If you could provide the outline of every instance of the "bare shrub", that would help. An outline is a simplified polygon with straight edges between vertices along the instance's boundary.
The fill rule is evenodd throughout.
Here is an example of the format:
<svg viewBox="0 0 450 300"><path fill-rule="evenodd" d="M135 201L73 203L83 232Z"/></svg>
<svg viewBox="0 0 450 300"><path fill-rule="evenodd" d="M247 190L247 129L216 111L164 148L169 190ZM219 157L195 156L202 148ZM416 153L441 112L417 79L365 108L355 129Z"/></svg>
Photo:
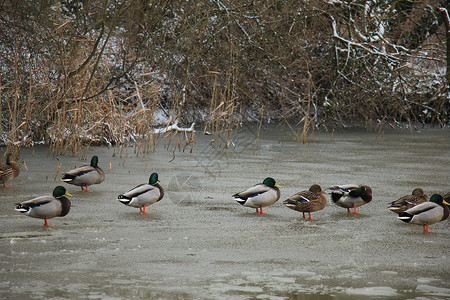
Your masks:
<svg viewBox="0 0 450 300"><path fill-rule="evenodd" d="M356 125L370 128L384 124L397 125L418 123L448 124L449 100L444 71L447 57L445 48L445 23L438 9L448 8L448 4L441 1L342 1L336 0L290 1L251 1L219 0L190 2L140 0L110 1L19 1L5 0L0 5L1 139L15 150L40 142L50 144L55 154L82 153L90 144L134 145L136 153L153 151L160 142L170 149L186 150L195 144L195 135L190 125L195 122L214 135L213 146L229 148L240 124L249 121L272 121L289 123L299 142L306 142L315 128ZM154 117L162 115L166 118L157 125Z"/></svg>

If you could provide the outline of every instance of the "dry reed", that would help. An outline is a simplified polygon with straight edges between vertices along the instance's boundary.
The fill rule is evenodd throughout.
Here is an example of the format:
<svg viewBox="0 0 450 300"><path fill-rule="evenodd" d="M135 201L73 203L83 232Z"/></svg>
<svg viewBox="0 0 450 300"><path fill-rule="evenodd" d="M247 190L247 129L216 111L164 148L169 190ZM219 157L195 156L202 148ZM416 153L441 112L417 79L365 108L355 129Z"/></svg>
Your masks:
<svg viewBox="0 0 450 300"><path fill-rule="evenodd" d="M235 147L233 140L237 133L237 129L241 120L238 111L240 107L237 101L237 96L234 89L235 83L233 82L234 78L233 74L226 73L214 72L210 71L209 74L213 75L213 80L211 97L209 111L203 132L205 133L212 132L213 136L211 143L212 147L225 148ZM225 83L222 87L219 83L220 82L219 77L225 77Z"/></svg>
<svg viewBox="0 0 450 300"><path fill-rule="evenodd" d="M258 122L257 142L263 118L285 121L298 121L297 125L291 127L297 141L305 144L316 126L329 126L332 130L342 126L361 125L371 129L387 124L393 128L405 124L411 129L414 123L435 123L444 127L449 121L448 91L443 90L438 76L446 58L442 41L445 31L442 25L423 39L422 44L407 50L403 55L397 55L390 44L409 37L396 36L400 32L413 32L426 15L425 3L419 0L410 11L402 11L405 20L394 9L370 19L364 7L351 4L332 5L321 1L282 3L268 7L266 2L243 5L238 1L229 1L218 6L218 2L200 2L196 4L168 1L150 8L144 3L125 1L107 6L101 1L88 1L76 12L69 10L65 2L31 5L26 1L8 1L2 7L0 57L2 68L0 76L0 127L8 152L18 153L21 147L42 143L50 145L51 154L60 155L68 152L85 158L90 145L105 144L113 146L115 155L126 156L128 146L133 145L135 155L151 152L162 144L167 150L192 151L195 144L195 132L171 130L155 132L155 128L196 121L202 117L190 119L192 110L206 112L202 131L213 134L212 146L222 149L232 147L245 111L253 110L253 120ZM374 34L363 30L374 27L373 19L391 24L384 38L371 43L357 39L360 34ZM161 109L168 110L168 124L154 124L155 114ZM347 18L350 10L355 17ZM391 53L372 50L383 49Z"/></svg>

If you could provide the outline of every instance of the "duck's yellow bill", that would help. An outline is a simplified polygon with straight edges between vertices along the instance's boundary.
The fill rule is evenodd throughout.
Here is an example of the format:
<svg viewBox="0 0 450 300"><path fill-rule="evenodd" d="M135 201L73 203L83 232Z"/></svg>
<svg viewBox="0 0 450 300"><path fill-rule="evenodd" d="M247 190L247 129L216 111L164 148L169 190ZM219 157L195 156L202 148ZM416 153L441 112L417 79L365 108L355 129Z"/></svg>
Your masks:
<svg viewBox="0 0 450 300"><path fill-rule="evenodd" d="M65 195L72 197L72 195L66 191Z"/></svg>
<svg viewBox="0 0 450 300"><path fill-rule="evenodd" d="M277 184L273 185L278 188L281 188L281 186Z"/></svg>
<svg viewBox="0 0 450 300"><path fill-rule="evenodd" d="M443 201L442 203L448 205L450 205L449 203L444 200Z"/></svg>

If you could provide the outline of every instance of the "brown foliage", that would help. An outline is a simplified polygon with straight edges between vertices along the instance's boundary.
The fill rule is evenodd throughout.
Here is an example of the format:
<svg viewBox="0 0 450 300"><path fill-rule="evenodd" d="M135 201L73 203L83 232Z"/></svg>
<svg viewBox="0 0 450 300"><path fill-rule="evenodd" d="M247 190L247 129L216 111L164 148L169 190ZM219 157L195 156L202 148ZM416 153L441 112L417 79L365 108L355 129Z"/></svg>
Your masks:
<svg viewBox="0 0 450 300"><path fill-rule="evenodd" d="M52 144L56 153L63 153L69 148L76 153L82 144L99 143L125 144L132 140L145 141L137 151L150 151L157 142L152 133L154 113L159 109L168 112L171 121L179 120L186 125L192 122L203 122L204 129L225 136L223 146L229 146L234 129L245 120L274 119L297 122L302 133L299 140L304 141L311 128L322 126L389 124L432 122L443 125L448 122L448 92L441 71L445 65L445 29L436 11L440 1L373 1L370 5L365 1L236 1L232 0L197 1L147 0L106 1L102 0L30 1L5 0L0 5L1 124L4 142L18 147L40 141ZM192 144L192 137L184 137L182 143ZM173 141L172 133L166 138Z"/></svg>

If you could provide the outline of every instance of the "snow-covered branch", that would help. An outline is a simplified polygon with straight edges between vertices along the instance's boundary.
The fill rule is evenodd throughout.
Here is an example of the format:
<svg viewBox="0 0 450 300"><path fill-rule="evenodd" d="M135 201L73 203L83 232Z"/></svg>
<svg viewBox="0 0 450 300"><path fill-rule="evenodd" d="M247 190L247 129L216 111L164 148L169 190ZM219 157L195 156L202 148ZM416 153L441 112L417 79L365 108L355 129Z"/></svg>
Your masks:
<svg viewBox="0 0 450 300"><path fill-rule="evenodd" d="M373 44L369 43L366 45L363 43L353 41L345 38L339 35L337 28L337 23L334 17L330 15L331 20L332 18L333 37L349 45L361 48L371 54L385 57L392 61L398 62L399 58L392 54L387 53L384 46L381 50L377 49ZM357 30L358 35L365 40L373 41L364 36ZM387 42L381 35L382 31L380 30L378 37L381 41ZM388 43L387 44L397 49L397 47ZM407 50L403 46L402 49Z"/></svg>
<svg viewBox="0 0 450 300"><path fill-rule="evenodd" d="M185 132L195 132L194 128L195 124L193 122L189 128L183 128L178 126L178 120L175 120L173 124L162 128L158 128L153 130L153 133L156 134L161 134L172 131Z"/></svg>
<svg viewBox="0 0 450 300"><path fill-rule="evenodd" d="M447 23L448 26L450 26L450 18L449 13L447 9L443 7L440 7L439 10L444 13Z"/></svg>
<svg viewBox="0 0 450 300"><path fill-rule="evenodd" d="M141 105L141 107L144 111L145 110L145 106L142 99L140 92L139 87L136 81L133 80L135 87L136 91L136 95Z"/></svg>

